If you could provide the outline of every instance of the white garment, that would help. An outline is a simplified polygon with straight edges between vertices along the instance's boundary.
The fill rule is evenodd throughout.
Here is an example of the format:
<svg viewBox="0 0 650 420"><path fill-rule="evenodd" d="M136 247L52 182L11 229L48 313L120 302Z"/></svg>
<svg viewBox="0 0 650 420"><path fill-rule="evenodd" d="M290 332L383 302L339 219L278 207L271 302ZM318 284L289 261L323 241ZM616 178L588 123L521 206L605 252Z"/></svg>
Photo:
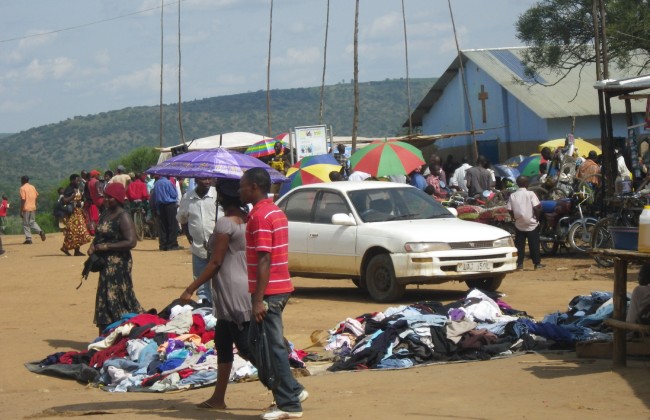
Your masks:
<svg viewBox="0 0 650 420"><path fill-rule="evenodd" d="M482 292L476 289L472 289L467 295L467 299L476 298L482 300L478 303L464 307L467 313L466 319L468 318L475 321L494 321L502 315L501 310L496 302Z"/></svg>
<svg viewBox="0 0 650 420"><path fill-rule="evenodd" d="M187 192L182 198L177 213L177 221L182 225L187 223L189 232L193 240L191 247L191 251L196 256L204 259L208 257L207 244L210 236L214 230L217 214L216 199L217 195L215 187L210 187L207 193L202 198L197 194L195 189Z"/></svg>
<svg viewBox="0 0 650 420"><path fill-rule="evenodd" d="M349 181L363 181L371 176L370 174L360 171L354 171L348 178Z"/></svg>
<svg viewBox="0 0 650 420"><path fill-rule="evenodd" d="M630 171L627 167L623 156L619 156L618 158L617 156L617 171L618 175L622 178L630 178Z"/></svg>
<svg viewBox="0 0 650 420"><path fill-rule="evenodd" d="M450 180L450 186L455 186L466 192L468 191L467 184L466 186L465 176L467 169L472 167L467 163L463 163L460 167L455 170Z"/></svg>
<svg viewBox="0 0 650 420"><path fill-rule="evenodd" d="M515 227L520 231L533 231L539 224L537 220L534 216L533 208L541 204L535 193L524 188L520 188L510 195L508 202L506 206L507 210L512 211L515 219Z"/></svg>

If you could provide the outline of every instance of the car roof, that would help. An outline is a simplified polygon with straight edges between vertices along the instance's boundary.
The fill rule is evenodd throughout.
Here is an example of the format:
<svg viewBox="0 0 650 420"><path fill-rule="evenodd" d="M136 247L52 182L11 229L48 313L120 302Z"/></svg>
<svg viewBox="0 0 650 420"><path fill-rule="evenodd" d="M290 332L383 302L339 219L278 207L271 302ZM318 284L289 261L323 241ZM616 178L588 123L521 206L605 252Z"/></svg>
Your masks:
<svg viewBox="0 0 650 420"><path fill-rule="evenodd" d="M344 193L350 191L363 190L384 189L389 188L393 189L404 188L415 188L407 184L384 181L339 181L337 182L332 182L318 183L300 186L292 189L290 192L307 189L325 189L343 192Z"/></svg>

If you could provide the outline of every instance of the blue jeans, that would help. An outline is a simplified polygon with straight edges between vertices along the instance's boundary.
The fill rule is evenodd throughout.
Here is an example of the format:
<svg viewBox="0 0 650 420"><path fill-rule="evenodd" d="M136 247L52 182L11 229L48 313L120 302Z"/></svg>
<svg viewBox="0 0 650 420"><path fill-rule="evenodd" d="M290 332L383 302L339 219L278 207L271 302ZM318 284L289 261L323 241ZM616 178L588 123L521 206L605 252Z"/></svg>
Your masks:
<svg viewBox="0 0 650 420"><path fill-rule="evenodd" d="M192 258L193 280L199 277L206 267L209 261L209 258L202 258L192 254ZM203 302L207 301L212 302L211 280L205 283L199 287L197 291L197 295Z"/></svg>
<svg viewBox="0 0 650 420"><path fill-rule="evenodd" d="M273 362L277 375L277 387L272 392L278 408L287 412L301 412L302 408L298 398L304 387L298 383L291 373L288 356L288 351L284 341L282 316L283 310L289 300L290 294L281 294L277 295L268 295L263 298L268 303L268 309L263 323L267 336ZM250 338L256 336L259 326L254 319L250 321L249 333L249 346L253 346Z"/></svg>

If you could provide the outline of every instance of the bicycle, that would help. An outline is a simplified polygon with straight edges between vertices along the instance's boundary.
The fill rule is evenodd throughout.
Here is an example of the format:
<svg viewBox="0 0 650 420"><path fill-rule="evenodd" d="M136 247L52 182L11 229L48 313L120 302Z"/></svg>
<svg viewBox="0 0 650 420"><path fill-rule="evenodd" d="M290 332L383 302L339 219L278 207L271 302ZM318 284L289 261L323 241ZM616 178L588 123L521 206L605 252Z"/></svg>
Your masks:
<svg viewBox="0 0 650 420"><path fill-rule="evenodd" d="M137 239L140 241L144 240L147 236L151 236L149 225L146 220L146 218L148 211L148 206L146 201L138 201L130 202L130 211L134 222L136 233Z"/></svg>
<svg viewBox="0 0 650 420"><path fill-rule="evenodd" d="M598 221L594 227L591 242L591 249L602 248L614 248L613 239L608 229L610 226L627 227L637 227L639 222L639 217L648 200L647 196L642 196L637 193L627 193L615 196L607 201L607 208L615 208L615 211L611 212L605 217ZM614 263L613 259L600 255L594 255L595 262L601 267L612 267Z"/></svg>

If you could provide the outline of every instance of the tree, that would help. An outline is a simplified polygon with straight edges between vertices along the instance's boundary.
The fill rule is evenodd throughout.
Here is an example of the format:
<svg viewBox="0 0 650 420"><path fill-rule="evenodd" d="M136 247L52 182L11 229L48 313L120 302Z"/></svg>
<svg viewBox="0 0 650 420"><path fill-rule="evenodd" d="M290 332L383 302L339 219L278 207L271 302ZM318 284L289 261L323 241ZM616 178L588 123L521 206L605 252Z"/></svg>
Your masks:
<svg viewBox="0 0 650 420"><path fill-rule="evenodd" d="M527 68L525 73L533 78L539 70L546 69L555 71L562 76L574 69L580 69L587 64L595 62L593 2L599 0L542 0L521 15L516 23L517 38L530 47L523 53L523 61ZM639 73L650 67L650 0L608 0L606 4L607 45L609 60L615 63L621 68L629 68ZM600 22L599 15L596 21Z"/></svg>
<svg viewBox="0 0 650 420"><path fill-rule="evenodd" d="M160 153L155 148L143 146L133 150L128 155L121 157L118 161L110 162L108 167L114 168L121 164L129 171L138 172L142 172L148 169L157 163L158 159Z"/></svg>

